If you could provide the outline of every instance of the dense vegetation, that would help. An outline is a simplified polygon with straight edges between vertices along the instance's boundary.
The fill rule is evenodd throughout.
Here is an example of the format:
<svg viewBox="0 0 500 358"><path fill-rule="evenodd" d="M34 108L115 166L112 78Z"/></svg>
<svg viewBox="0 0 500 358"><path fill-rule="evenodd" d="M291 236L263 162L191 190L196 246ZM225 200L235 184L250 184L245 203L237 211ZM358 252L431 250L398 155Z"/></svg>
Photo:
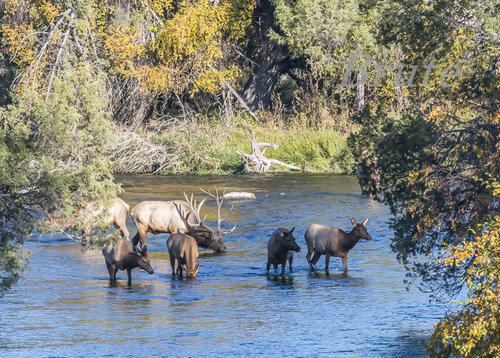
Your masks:
<svg viewBox="0 0 500 358"><path fill-rule="evenodd" d="M47 212L69 217L74 207L85 201L103 205L120 189L113 183L113 173L239 173L244 165L235 150L249 151L249 135L241 119L251 123L259 140L276 142L280 148L267 154L287 163L294 163L308 171L350 173L357 167L362 191L387 204L393 212L393 249L408 270L408 282L418 279L421 287L439 297L450 297L467 289L468 299L437 325L428 349L434 356L498 356L500 345L498 210L500 113L498 108L500 67L499 6L496 1L440 0L433 1L245 0L123 0L0 0L1 73L0 78L0 287L7 288L17 279L23 263L22 240L37 228ZM77 227L95 225L83 216ZM345 71L349 66L363 70Z"/></svg>

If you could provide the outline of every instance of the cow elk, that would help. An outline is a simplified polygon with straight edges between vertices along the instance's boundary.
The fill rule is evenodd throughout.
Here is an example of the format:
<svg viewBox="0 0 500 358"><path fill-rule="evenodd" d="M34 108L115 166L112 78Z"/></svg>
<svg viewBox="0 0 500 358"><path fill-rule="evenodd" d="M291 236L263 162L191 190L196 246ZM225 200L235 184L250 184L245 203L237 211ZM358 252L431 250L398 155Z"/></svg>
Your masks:
<svg viewBox="0 0 500 358"><path fill-rule="evenodd" d="M214 199L217 205L217 229L210 228L200 216L200 210L205 202L205 198L198 204L193 198L193 193L190 198L184 193L185 201L178 200L168 201L143 201L131 210L131 216L135 223L138 231L132 240L134 248L140 242L142 247L145 243L147 232L154 234L161 233L185 233L190 235L196 240L198 247L211 249L215 251L223 252L226 248L221 237L234 231L236 225L230 230L223 230L220 223L227 218L228 214L225 218L221 219L221 207L224 200L223 196L225 191L220 196L216 187L215 189L215 195L210 192L202 191Z"/></svg>
<svg viewBox="0 0 500 358"><path fill-rule="evenodd" d="M293 236L294 227L290 230L283 228L279 228L273 232L273 233L267 244L268 255L268 259L266 267L266 271L270 271L271 263L276 271L280 263L282 266L281 271L281 275L284 275L287 260L289 263L290 272L292 272L293 251L298 252L300 251L300 247L296 242Z"/></svg>
<svg viewBox="0 0 500 358"><path fill-rule="evenodd" d="M331 256L341 257L344 269L344 273L347 273L347 256L349 252L357 243L360 239L364 239L368 241L372 239L365 226L368 220L367 218L361 223L357 223L354 218L350 220L354 228L348 233L337 227L313 224L309 227L304 236L307 244L308 250L306 257L311 268L314 272L314 267L321 255L325 255L325 271L328 272L329 268L329 261ZM315 254L311 259L313 253Z"/></svg>
<svg viewBox="0 0 500 358"><path fill-rule="evenodd" d="M120 237L114 245L107 245L102 250L110 278L110 282L116 282L116 275L118 270L127 270L128 280L128 285L131 285L131 269L138 267L145 270L150 274L153 274L153 270L150 264L150 261L147 255L147 247L145 244L140 252L133 250L130 241Z"/></svg>
<svg viewBox="0 0 500 358"><path fill-rule="evenodd" d="M126 221L129 209L129 205L118 197L113 199L111 206L106 214L103 213L104 207L92 202L82 202L74 211L71 217L60 216L56 214L47 214L48 218L48 222L58 229L62 233L69 238L76 241L81 241L83 245L89 244L89 238L93 227L97 226L97 220L102 214L103 218L103 222L109 225L114 225L115 229L120 231L122 237L129 241L130 233L126 225ZM82 216L91 219L86 227L81 228L82 232L83 232L81 236L76 236L67 232L67 230L75 231L78 226L79 226L77 218Z"/></svg>
<svg viewBox="0 0 500 358"><path fill-rule="evenodd" d="M116 229L121 231L123 237L128 241L130 237L130 233L126 225L126 220L128 213L129 209L129 205L119 198L114 198L112 207L110 209L110 216L108 220L109 225L114 225Z"/></svg>
<svg viewBox="0 0 500 358"><path fill-rule="evenodd" d="M192 278L196 277L199 268L199 264L197 261L199 256L197 243L194 238L186 234L181 233L177 233L170 236L167 241L167 245L173 276L177 275L182 276L183 269L188 277ZM176 260L177 262L177 269L176 266Z"/></svg>

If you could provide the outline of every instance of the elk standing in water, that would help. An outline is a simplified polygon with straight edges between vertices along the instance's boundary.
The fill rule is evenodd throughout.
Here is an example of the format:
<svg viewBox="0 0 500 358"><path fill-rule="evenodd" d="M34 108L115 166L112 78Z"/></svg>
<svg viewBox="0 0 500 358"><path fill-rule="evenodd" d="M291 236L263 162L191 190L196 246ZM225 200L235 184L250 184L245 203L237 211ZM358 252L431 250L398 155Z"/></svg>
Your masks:
<svg viewBox="0 0 500 358"><path fill-rule="evenodd" d="M187 233L195 239L199 247L206 248L222 252L226 249L221 237L234 231L236 226L229 230L221 230L221 222L227 218L221 219L221 208L225 191L220 196L216 187L215 190L215 195L210 192L202 191L216 200L217 208L217 229L213 229L206 225L200 216L200 210L204 203L205 199L201 201L198 206L192 194L190 200L184 193L185 201L176 200L170 201L143 201L131 210L131 215L137 227L138 232L132 240L134 248L140 242L142 247L145 243L147 232L155 234L160 233Z"/></svg>
<svg viewBox="0 0 500 358"><path fill-rule="evenodd" d="M266 267L266 271L269 271L272 264L276 270L279 264L282 264L281 275L284 274L287 260L289 263L290 272L292 271L293 251L297 252L301 251L299 245L297 244L293 235L294 227L290 230L283 228L279 228L273 232L273 233L267 244L268 255L268 259Z"/></svg>
<svg viewBox="0 0 500 358"><path fill-rule="evenodd" d="M331 256L341 257L344 269L344 273L347 273L347 256L349 252L357 243L359 239L372 240L372 239L366 228L367 218L360 225L354 218L350 220L354 228L348 233L337 227L313 224L309 227L304 236L308 247L308 252L306 256L308 262L314 272L314 267L321 255L325 254L325 271L328 272L329 268L329 261ZM311 259L313 253L315 254Z"/></svg>
<svg viewBox="0 0 500 358"><path fill-rule="evenodd" d="M83 202L76 208L71 216L59 216L58 213L48 215L48 223L50 223L66 236L71 239L77 241L81 241L82 245L88 245L90 242L90 235L93 227L98 226L97 219L101 214L105 217L103 223L113 226L121 232L121 236L128 240L129 240L130 233L126 225L126 220L128 213L129 205L119 198L114 198L111 206L105 216L103 214L104 206L100 206L92 202ZM79 236L67 232L68 230L74 232L79 226L74 218L83 216L83 217L90 218L90 220L85 227L80 227L82 234Z"/></svg>
<svg viewBox="0 0 500 358"><path fill-rule="evenodd" d="M114 225L116 229L121 231L123 237L128 241L130 237L130 233L126 225L126 220L128 213L129 209L129 205L119 198L114 198L112 207L110 209L110 217L108 221L110 225Z"/></svg>
<svg viewBox="0 0 500 358"><path fill-rule="evenodd" d="M188 277L196 277L199 268L199 264L197 261L199 255L196 240L192 237L186 234L181 233L177 233L170 236L167 241L167 245L172 269L172 275L182 276L183 268ZM175 264L177 259L177 270Z"/></svg>
<svg viewBox="0 0 500 358"><path fill-rule="evenodd" d="M147 255L147 247L145 244L141 251L137 252L132 249L130 241L120 237L114 245L108 245L101 250L105 258L106 265L109 273L111 282L116 282L116 275L118 270L127 270L128 280L128 284L131 285L131 270L134 268L139 267L151 274L153 274L153 270L151 267L149 259Z"/></svg>

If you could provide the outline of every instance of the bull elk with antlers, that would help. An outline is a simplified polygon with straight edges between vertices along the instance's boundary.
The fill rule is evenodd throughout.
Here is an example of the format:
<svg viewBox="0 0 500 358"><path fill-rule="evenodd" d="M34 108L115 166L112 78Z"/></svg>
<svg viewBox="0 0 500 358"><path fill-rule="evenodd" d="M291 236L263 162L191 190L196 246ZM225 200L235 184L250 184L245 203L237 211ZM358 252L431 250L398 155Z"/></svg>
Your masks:
<svg viewBox="0 0 500 358"><path fill-rule="evenodd" d="M209 191L201 190L216 201L217 209L217 228L213 229L206 225L204 219L202 220L200 215L200 211L206 199L204 199L198 204L191 193L190 199L184 192L185 201L180 200L164 201L144 201L140 203L132 209L131 214L133 220L137 227L138 232L132 240L134 248L140 242L142 247L145 243L147 232L155 234L162 233L185 233L193 237L196 241L199 247L213 249L211 250L222 252L226 249L222 240L222 236L229 234L237 227L235 226L230 230L223 230L220 225L228 216L230 212L221 220L221 209L224 199L225 189L221 196L216 186L214 195Z"/></svg>

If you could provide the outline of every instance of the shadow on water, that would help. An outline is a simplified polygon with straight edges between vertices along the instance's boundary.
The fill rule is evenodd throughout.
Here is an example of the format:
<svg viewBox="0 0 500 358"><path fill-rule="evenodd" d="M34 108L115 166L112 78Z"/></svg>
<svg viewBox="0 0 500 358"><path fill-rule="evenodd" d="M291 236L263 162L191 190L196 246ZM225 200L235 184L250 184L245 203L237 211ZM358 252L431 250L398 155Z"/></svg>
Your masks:
<svg viewBox="0 0 500 358"><path fill-rule="evenodd" d="M429 336L428 332L417 331L409 329L401 331L390 346L390 349L387 356L394 358L419 357L428 357L425 346L429 340Z"/></svg>
<svg viewBox="0 0 500 358"><path fill-rule="evenodd" d="M270 273L266 274L266 276L267 281L273 286L286 287L291 288L294 284L294 277L288 274L283 275L276 273Z"/></svg>
<svg viewBox="0 0 500 358"><path fill-rule="evenodd" d="M118 280L115 282L111 282L107 279L107 285L104 287L108 289L109 294L118 294L122 295L123 294L138 294L145 295L146 297L154 292L154 283L136 282L132 281L132 285L128 285L127 280Z"/></svg>
<svg viewBox="0 0 500 358"><path fill-rule="evenodd" d="M314 270L316 271L309 271L307 275L312 283L317 282L327 282L335 285L332 287L339 286L354 287L359 288L370 285L366 279L361 277L357 277L351 274L347 273L336 273Z"/></svg>

